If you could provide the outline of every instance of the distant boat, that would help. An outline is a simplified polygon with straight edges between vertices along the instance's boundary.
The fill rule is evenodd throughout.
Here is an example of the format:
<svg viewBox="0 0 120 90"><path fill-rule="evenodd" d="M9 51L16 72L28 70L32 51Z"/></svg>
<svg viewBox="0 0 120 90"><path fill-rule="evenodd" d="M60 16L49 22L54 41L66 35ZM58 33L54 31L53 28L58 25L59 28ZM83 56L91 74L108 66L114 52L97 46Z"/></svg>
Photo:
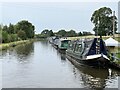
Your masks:
<svg viewBox="0 0 120 90"><path fill-rule="evenodd" d="M66 37L62 38L60 38L58 42L58 49L61 50L67 50L68 46L68 43L72 40L70 40Z"/></svg>
<svg viewBox="0 0 120 90"><path fill-rule="evenodd" d="M51 43L52 44L54 48L58 49L58 42L60 38L56 36L52 37L49 38L49 43Z"/></svg>
<svg viewBox="0 0 120 90"><path fill-rule="evenodd" d="M110 62L108 56L105 44L103 40L101 39L103 38L95 38L93 39L85 39L74 41L72 41L69 45L68 49L66 51L66 56L70 61L78 63L83 65L87 65L93 67L107 67L109 62Z"/></svg>

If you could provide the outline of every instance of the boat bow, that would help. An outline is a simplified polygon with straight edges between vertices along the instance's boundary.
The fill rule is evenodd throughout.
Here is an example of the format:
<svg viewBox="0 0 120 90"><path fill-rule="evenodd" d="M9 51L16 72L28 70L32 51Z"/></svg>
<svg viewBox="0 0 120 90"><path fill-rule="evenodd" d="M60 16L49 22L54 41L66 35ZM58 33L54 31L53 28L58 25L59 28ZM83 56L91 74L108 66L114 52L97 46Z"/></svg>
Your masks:
<svg viewBox="0 0 120 90"><path fill-rule="evenodd" d="M110 60L106 55L102 54L97 54L93 55L88 55L86 58L86 60L93 59L103 58L104 59Z"/></svg>

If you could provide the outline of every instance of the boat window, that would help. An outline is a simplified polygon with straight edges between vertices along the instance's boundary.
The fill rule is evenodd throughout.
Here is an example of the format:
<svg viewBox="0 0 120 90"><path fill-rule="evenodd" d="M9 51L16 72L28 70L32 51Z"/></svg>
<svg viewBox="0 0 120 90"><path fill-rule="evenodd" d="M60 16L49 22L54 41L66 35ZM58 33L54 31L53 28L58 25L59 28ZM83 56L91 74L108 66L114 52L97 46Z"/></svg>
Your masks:
<svg viewBox="0 0 120 90"><path fill-rule="evenodd" d="M69 46L69 50L70 48L72 51L73 47L73 46L70 42Z"/></svg>
<svg viewBox="0 0 120 90"><path fill-rule="evenodd" d="M68 45L69 41L67 40L63 40L65 41L61 41L61 47L68 47Z"/></svg>
<svg viewBox="0 0 120 90"><path fill-rule="evenodd" d="M80 44L79 47L79 52L83 51L82 50L82 44Z"/></svg>
<svg viewBox="0 0 120 90"><path fill-rule="evenodd" d="M77 44L76 46L76 50L75 51L79 53L82 51L82 44Z"/></svg>
<svg viewBox="0 0 120 90"><path fill-rule="evenodd" d="M75 51L78 52L79 45L77 44L76 43Z"/></svg>
<svg viewBox="0 0 120 90"><path fill-rule="evenodd" d="M68 47L68 41L62 41L61 43L61 47Z"/></svg>

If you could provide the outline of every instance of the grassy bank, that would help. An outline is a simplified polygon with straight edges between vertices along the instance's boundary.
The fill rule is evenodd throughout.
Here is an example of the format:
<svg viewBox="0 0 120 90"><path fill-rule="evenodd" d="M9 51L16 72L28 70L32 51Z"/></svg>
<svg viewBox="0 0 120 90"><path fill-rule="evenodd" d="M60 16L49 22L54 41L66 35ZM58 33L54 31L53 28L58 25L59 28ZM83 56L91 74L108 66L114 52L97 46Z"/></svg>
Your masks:
<svg viewBox="0 0 120 90"><path fill-rule="evenodd" d="M24 40L12 42L8 43L4 43L0 44L0 50L4 50L10 47L14 47L18 45L27 43L35 41L33 40L35 39L31 39L29 40Z"/></svg>

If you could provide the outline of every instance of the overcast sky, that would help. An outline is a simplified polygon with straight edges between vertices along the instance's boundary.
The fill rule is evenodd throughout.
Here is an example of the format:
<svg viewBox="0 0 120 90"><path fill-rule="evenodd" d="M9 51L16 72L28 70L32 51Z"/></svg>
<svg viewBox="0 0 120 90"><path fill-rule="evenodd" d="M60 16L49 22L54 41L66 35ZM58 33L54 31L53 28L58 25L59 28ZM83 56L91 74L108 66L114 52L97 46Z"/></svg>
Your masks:
<svg viewBox="0 0 120 90"><path fill-rule="evenodd" d="M5 2L0 5L2 12L1 11L2 17L2 24L6 24L9 25L9 23L15 24L19 21L23 20L27 20L31 22L35 26L36 30L35 28L36 33L40 33L42 30L47 29L51 29L55 32L61 29L70 30L72 29L76 31L76 32L83 31L88 31L92 32L93 25L91 21L90 20L91 17L93 12L98 9L102 7L109 7L116 12L116 15L118 15L118 3L116 2L22 2L24 3L17 2L13 2L7 3L9 2Z"/></svg>

